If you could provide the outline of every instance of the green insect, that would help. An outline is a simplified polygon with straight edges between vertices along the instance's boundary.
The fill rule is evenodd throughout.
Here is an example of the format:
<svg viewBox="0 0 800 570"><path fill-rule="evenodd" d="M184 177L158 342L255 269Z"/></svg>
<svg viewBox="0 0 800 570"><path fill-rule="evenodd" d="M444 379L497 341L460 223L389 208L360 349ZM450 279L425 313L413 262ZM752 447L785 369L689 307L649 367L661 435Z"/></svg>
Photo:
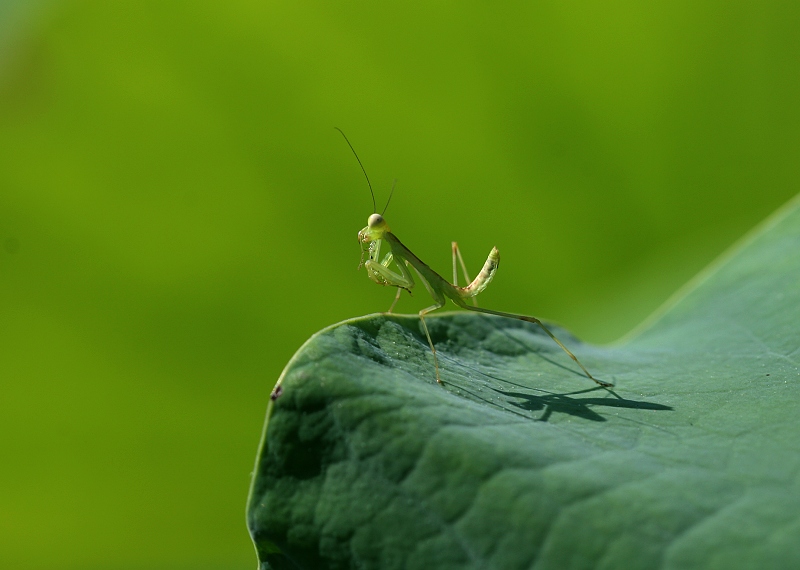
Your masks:
<svg viewBox="0 0 800 570"><path fill-rule="evenodd" d="M433 305L419 311L420 320L433 355L436 381L441 384L437 354L425 321L425 316L445 305L448 298L458 306L468 310L535 323L543 329L583 371L587 377L602 387L610 387L614 384L595 379L571 351L566 348L539 319L529 316L492 310L477 306L476 297L489 285L499 265L499 251L493 247L482 269L476 278L470 281L464 262L456 242L452 242L453 268L453 283L449 282L433 270L408 249L391 231L383 215L377 213L374 194L367 174L357 154L344 133L337 128L356 157L367 180L372 196L374 213L369 216L367 226L357 233L362 252L358 268L365 267L369 278L379 285L397 287L397 294L388 312L391 313L403 290L410 292L415 285L415 281L409 268L413 268L434 301ZM457 262L461 268L468 285L461 287L457 285ZM379 257L384 241L390 250L381 261ZM394 187L385 208L384 214L393 193ZM393 262L398 271L389 268ZM474 305L467 304L466 300L472 300Z"/></svg>

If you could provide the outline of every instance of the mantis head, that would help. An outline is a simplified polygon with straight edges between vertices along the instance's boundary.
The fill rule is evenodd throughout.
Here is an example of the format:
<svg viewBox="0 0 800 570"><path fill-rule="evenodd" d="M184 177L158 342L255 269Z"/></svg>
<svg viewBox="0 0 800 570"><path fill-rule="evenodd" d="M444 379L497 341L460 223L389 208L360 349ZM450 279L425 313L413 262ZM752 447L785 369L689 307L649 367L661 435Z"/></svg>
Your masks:
<svg viewBox="0 0 800 570"><path fill-rule="evenodd" d="M380 246L380 242L388 231L390 231L387 223L381 214L375 213L368 218L368 225L358 232L358 240L361 246L362 252L359 268L363 266L365 255L371 259L377 256Z"/></svg>
<svg viewBox="0 0 800 570"><path fill-rule="evenodd" d="M367 244L373 241L383 239L385 233L390 231L389 226L381 214L375 213L368 218L368 225L358 233L358 241L363 244Z"/></svg>

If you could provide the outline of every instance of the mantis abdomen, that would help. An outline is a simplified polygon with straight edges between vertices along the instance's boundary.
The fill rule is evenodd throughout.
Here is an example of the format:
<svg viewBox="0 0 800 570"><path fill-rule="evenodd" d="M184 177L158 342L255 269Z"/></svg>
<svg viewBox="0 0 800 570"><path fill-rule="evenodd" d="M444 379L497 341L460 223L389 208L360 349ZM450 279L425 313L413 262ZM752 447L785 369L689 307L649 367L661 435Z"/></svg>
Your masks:
<svg viewBox="0 0 800 570"><path fill-rule="evenodd" d="M472 298L483 292L492 280L499 265L499 252L496 247L493 247L482 269L475 279L468 285L464 287L457 287L459 293L462 298Z"/></svg>

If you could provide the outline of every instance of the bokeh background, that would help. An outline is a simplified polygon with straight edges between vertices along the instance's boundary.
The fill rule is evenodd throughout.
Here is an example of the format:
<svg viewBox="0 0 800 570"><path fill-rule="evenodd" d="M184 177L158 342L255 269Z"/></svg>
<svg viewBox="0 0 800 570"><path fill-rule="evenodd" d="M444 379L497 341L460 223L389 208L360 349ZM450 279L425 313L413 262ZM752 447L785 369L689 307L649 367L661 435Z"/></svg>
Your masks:
<svg viewBox="0 0 800 570"><path fill-rule="evenodd" d="M632 328L714 257L798 191L800 136L800 4L780 1L401 2L56 0L31 2L0 3L0 567L18 569L252 569L256 563L244 522L245 498L269 392L286 361L310 334L339 320L387 309L394 293L371 283L358 265L356 235L373 209L359 166L333 126L344 128L365 163L381 208L394 178L399 181L387 217L395 233L423 259L449 276L451 240L458 240L474 274L495 244L504 261L483 305L557 320L589 342L611 342ZM410 313L427 305L423 290L399 306Z"/></svg>

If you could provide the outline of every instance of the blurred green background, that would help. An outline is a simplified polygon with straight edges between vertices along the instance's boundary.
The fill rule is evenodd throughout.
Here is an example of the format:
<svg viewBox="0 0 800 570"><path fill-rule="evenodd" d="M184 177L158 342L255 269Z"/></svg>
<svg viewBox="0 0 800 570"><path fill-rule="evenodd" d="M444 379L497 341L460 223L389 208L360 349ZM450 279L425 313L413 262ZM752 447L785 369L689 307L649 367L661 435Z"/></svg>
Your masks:
<svg viewBox="0 0 800 570"><path fill-rule="evenodd" d="M495 244L504 259L495 283L481 298L485 306L555 319L589 341L610 342L637 324L702 267L797 191L800 142L800 4L787 2L365 2L50 1L0 3L0 454L0 567L17 569L252 569L256 563L244 522L245 499L270 387L293 352L316 330L346 318L387 309L394 295L355 270L360 256L356 238L373 206L359 167L334 126L348 133L370 175L381 206L395 177L399 182L387 217L395 233L420 257L449 276L451 240L458 240L474 274ZM410 313L429 304L422 289L399 308Z"/></svg>

